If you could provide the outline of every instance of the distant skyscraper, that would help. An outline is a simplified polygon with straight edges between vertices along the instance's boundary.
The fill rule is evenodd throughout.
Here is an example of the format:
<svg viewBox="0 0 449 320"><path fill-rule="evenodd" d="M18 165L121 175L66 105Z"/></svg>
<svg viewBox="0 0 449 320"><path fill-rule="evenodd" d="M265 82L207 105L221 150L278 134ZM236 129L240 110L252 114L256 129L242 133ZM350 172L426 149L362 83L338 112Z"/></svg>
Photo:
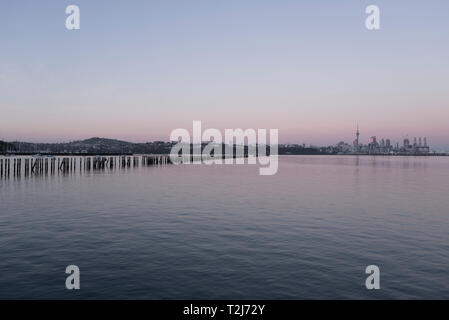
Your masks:
<svg viewBox="0 0 449 320"><path fill-rule="evenodd" d="M410 144L410 142L408 138L406 138L405 140L404 138L403 144L404 148L408 148Z"/></svg>

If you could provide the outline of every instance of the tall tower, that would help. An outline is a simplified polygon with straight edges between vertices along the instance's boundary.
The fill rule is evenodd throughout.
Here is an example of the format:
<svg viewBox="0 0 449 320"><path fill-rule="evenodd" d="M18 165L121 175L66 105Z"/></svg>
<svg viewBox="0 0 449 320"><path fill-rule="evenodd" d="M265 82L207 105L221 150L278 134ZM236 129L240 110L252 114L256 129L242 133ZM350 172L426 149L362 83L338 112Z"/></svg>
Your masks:
<svg viewBox="0 0 449 320"><path fill-rule="evenodd" d="M358 152L360 151L359 142L359 134L360 136L358 124L357 125L356 138L353 142L353 150L354 152Z"/></svg>

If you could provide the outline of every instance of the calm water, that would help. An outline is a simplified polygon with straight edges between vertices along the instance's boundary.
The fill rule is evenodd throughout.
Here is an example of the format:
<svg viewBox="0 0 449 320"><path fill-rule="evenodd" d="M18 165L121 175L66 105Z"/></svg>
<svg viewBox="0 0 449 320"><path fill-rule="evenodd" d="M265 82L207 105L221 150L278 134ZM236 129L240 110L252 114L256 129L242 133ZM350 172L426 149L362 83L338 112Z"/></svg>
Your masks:
<svg viewBox="0 0 449 320"><path fill-rule="evenodd" d="M449 158L318 156L281 157L278 174L274 176L259 176L256 165L217 166L189 165L142 168L56 176L0 180L0 298L60 298L219 299L223 298L244 299L396 299L421 298L449 299ZM81 291L65 290L65 267L71 263L81 268ZM365 287L365 266L377 264L381 271L381 291L368 291Z"/></svg>

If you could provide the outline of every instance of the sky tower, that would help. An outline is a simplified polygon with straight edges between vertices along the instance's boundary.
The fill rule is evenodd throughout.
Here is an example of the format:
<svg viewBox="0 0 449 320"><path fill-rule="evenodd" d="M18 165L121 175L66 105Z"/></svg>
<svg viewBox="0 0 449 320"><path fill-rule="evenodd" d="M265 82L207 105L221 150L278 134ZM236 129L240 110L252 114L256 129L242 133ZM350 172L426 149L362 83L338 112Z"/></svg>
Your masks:
<svg viewBox="0 0 449 320"><path fill-rule="evenodd" d="M360 151L359 150L359 138L360 134L359 129L359 125L357 124L356 138L354 142L354 147L356 152Z"/></svg>

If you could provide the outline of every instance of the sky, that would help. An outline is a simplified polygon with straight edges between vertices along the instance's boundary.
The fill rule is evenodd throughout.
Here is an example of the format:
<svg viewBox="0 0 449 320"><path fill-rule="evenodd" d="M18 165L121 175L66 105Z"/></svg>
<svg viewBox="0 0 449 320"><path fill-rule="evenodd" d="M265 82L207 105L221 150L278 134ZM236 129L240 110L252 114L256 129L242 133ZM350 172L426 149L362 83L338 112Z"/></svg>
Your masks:
<svg viewBox="0 0 449 320"><path fill-rule="evenodd" d="M57 142L76 140L97 136L140 142L169 139L171 131L177 128L192 130L192 120L201 120L204 128L279 129L279 142L321 145L334 144L342 140L352 143L358 122L363 144L372 136L400 141L405 137L426 137L432 147L449 150L449 1L445 0L369 0L316 1L282 0L164 0L156 1L48 0L32 1L2 0L0 4L0 138L8 141ZM80 7L80 30L67 30L65 8L72 3ZM365 8L372 4L380 7L380 30L367 30Z"/></svg>

